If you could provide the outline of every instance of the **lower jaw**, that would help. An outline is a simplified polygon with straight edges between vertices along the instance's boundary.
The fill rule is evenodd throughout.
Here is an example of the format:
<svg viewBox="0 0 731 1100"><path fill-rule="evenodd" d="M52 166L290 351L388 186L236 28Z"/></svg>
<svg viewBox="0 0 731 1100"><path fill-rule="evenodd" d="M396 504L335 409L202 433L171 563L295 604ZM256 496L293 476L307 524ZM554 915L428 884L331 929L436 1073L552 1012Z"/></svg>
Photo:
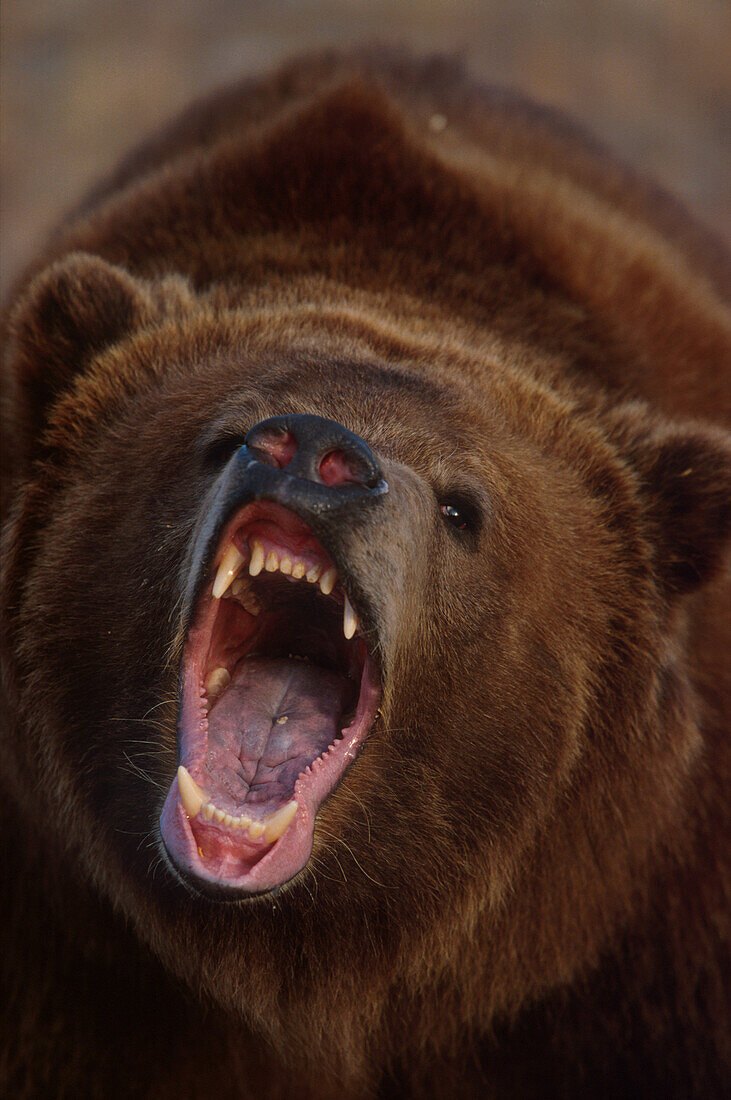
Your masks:
<svg viewBox="0 0 731 1100"><path fill-rule="evenodd" d="M176 877L194 891L221 900L235 900L277 889L292 878L306 866L312 852L316 815L321 805L337 786L362 747L375 718L380 699L379 677L369 655L364 664L358 707L352 723L322 756L318 757L297 779L293 793L296 809L290 823L282 835L272 843L263 838L255 839L202 817L200 813L189 816L183 803L177 778L173 781L160 816L160 834L169 865Z"/></svg>

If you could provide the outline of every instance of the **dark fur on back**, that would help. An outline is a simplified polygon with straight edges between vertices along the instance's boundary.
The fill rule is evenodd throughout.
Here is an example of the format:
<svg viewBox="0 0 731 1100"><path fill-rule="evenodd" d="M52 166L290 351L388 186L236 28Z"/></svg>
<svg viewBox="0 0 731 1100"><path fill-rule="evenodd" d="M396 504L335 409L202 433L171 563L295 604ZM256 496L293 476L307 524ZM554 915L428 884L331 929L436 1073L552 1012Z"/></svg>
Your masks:
<svg viewBox="0 0 731 1100"><path fill-rule="evenodd" d="M455 64L367 52L297 60L270 78L248 81L196 106L132 155L65 222L11 296L4 322L2 826L6 883L4 1065L8 1096L305 1097L721 1097L728 1086L729 586L729 258L673 201L550 112L471 82ZM364 595L378 612L379 656L384 673L383 712L354 766L320 812L311 864L277 894L228 907L187 895L156 860L155 823L176 766L175 727L181 566L200 502L227 447L259 419L284 412L318 412L360 434L385 462L397 507L348 547ZM476 501L482 519L471 542L446 534L435 503L456 489Z"/></svg>

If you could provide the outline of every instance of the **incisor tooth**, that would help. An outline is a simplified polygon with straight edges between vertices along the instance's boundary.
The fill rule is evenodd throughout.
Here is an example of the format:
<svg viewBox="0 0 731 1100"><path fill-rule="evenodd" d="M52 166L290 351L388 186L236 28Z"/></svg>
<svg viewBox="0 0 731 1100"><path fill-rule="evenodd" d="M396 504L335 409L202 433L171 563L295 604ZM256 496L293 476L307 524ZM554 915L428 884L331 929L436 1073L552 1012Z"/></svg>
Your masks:
<svg viewBox="0 0 731 1100"><path fill-rule="evenodd" d="M279 560L276 553L273 549L267 556L265 566L266 571L271 572L277 571L279 567Z"/></svg>
<svg viewBox="0 0 731 1100"><path fill-rule="evenodd" d="M214 815L216 819L219 823L223 821L226 815L224 810L216 809L214 811Z"/></svg>
<svg viewBox="0 0 731 1100"><path fill-rule="evenodd" d="M296 800L292 800L271 816L264 825L264 838L266 842L270 843L280 838L289 826L295 814L298 807Z"/></svg>
<svg viewBox="0 0 731 1100"><path fill-rule="evenodd" d="M217 570L212 592L214 598L219 599L226 591L238 572L244 560L243 556L233 542L228 547Z"/></svg>
<svg viewBox="0 0 731 1100"><path fill-rule="evenodd" d="M195 817L201 809L203 803L207 801L207 795L192 778L184 766L180 764L177 775L179 792L183 807L188 817Z"/></svg>
<svg viewBox="0 0 731 1100"><path fill-rule="evenodd" d="M263 546L259 540L253 539L250 544L251 550L251 555L249 565L249 574L254 577L261 572L264 566L264 557Z"/></svg>
<svg viewBox="0 0 731 1100"><path fill-rule="evenodd" d="M291 559L286 556L281 559L279 564L279 568L280 572L286 575L291 575L293 566Z"/></svg>
<svg viewBox="0 0 731 1100"><path fill-rule="evenodd" d="M203 817L207 820L211 820L213 816L215 808L212 803L208 802L202 809L202 813Z"/></svg>
<svg viewBox="0 0 731 1100"><path fill-rule="evenodd" d="M318 579L321 571L321 567L318 563L306 572L307 581L311 583L315 583Z"/></svg>
<svg viewBox="0 0 731 1100"><path fill-rule="evenodd" d="M346 639L352 638L358 625L358 620L346 594L345 599L344 608L343 629Z"/></svg>
<svg viewBox="0 0 731 1100"><path fill-rule="evenodd" d="M332 592L337 578L337 574L335 568L331 567L324 573L320 579L320 587L323 594L328 595Z"/></svg>
<svg viewBox="0 0 731 1100"><path fill-rule="evenodd" d="M213 701L219 697L231 681L231 676L226 668L222 667L218 667L211 673L206 682L206 693L209 701Z"/></svg>
<svg viewBox="0 0 731 1100"><path fill-rule="evenodd" d="M292 576L297 579L301 579L305 573L305 567L304 563L300 560L294 563L292 570Z"/></svg>

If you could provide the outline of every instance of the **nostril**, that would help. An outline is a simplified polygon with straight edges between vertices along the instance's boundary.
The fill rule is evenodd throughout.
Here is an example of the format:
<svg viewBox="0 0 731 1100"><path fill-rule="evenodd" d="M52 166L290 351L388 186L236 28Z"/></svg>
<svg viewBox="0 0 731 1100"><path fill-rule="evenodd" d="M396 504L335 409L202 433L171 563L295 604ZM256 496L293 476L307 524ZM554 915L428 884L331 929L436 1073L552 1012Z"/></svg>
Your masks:
<svg viewBox="0 0 731 1100"><path fill-rule="evenodd" d="M323 483L328 486L332 486L348 482L362 483L365 479L358 469L358 463L352 463L341 449L327 452L320 462L319 467L319 475Z"/></svg>
<svg viewBox="0 0 731 1100"><path fill-rule="evenodd" d="M281 469L289 465L297 451L297 441L291 432L284 430L258 435L254 444L250 444L250 448L261 462Z"/></svg>

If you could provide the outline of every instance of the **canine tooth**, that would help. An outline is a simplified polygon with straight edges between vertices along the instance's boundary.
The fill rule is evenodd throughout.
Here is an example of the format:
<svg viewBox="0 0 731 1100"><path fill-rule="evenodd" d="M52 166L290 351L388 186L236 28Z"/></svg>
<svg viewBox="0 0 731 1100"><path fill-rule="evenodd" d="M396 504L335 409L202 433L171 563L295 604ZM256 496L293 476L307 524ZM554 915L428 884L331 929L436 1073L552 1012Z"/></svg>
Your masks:
<svg viewBox="0 0 731 1100"><path fill-rule="evenodd" d="M352 638L358 625L358 620L346 594L344 608L343 629L346 639Z"/></svg>
<svg viewBox="0 0 731 1100"><path fill-rule="evenodd" d="M203 806L202 814L205 819L210 821L213 816L215 807L210 802Z"/></svg>
<svg viewBox="0 0 731 1100"><path fill-rule="evenodd" d="M264 833L265 829L264 825L260 822L249 820L248 829L249 834L252 839L257 839Z"/></svg>
<svg viewBox="0 0 731 1100"><path fill-rule="evenodd" d="M300 559L294 563L292 570L292 576L297 579L301 579L305 574L305 567L304 563Z"/></svg>
<svg viewBox="0 0 731 1100"><path fill-rule="evenodd" d="M231 676L227 669L223 667L218 667L211 673L206 682L206 692L209 700L214 700L219 697L231 681Z"/></svg>
<svg viewBox="0 0 731 1100"><path fill-rule="evenodd" d="M214 598L220 598L226 591L238 572L244 560L243 556L235 544L231 543L225 552L217 571L212 592Z"/></svg>
<svg viewBox="0 0 731 1100"><path fill-rule="evenodd" d="M279 567L279 560L276 552L273 550L269 552L266 558L265 567L266 571L271 572L277 571Z"/></svg>
<svg viewBox="0 0 731 1100"><path fill-rule="evenodd" d="M274 813L267 821L264 828L264 839L269 843L279 839L289 826L295 814L298 807L296 800L292 800L279 810Z"/></svg>
<svg viewBox="0 0 731 1100"><path fill-rule="evenodd" d="M308 582L315 583L318 579L320 575L321 570L321 566L317 564L307 571L306 575Z"/></svg>
<svg viewBox="0 0 731 1100"><path fill-rule="evenodd" d="M261 572L264 566L264 556L263 547L260 541L253 538L250 544L251 554L249 565L249 576L256 576Z"/></svg>
<svg viewBox="0 0 731 1100"><path fill-rule="evenodd" d="M328 595L332 592L337 578L337 574L335 568L331 567L324 573L320 579L320 587L323 594Z"/></svg>
<svg viewBox="0 0 731 1100"><path fill-rule="evenodd" d="M286 575L290 575L292 573L293 563L289 557L285 556L280 560L279 567L280 572Z"/></svg>
<svg viewBox="0 0 731 1100"><path fill-rule="evenodd" d="M219 823L223 821L226 815L225 811L218 809L214 809L214 815L216 819Z"/></svg>
<svg viewBox="0 0 731 1100"><path fill-rule="evenodd" d="M184 810L189 818L196 817L207 798L206 794L193 779L185 767L180 765L177 773L179 793Z"/></svg>

